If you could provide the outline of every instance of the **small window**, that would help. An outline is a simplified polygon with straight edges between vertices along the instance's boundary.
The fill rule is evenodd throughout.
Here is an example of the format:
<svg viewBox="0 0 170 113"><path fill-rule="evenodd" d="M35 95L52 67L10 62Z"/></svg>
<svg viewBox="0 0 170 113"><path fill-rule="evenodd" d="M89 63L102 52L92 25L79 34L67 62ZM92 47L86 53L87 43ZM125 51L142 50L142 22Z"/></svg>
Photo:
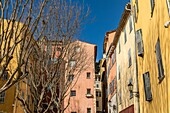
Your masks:
<svg viewBox="0 0 170 113"><path fill-rule="evenodd" d="M91 89L87 89L87 94L91 94Z"/></svg>
<svg viewBox="0 0 170 113"><path fill-rule="evenodd" d="M96 101L96 107L99 107L99 101Z"/></svg>
<svg viewBox="0 0 170 113"><path fill-rule="evenodd" d="M76 61L75 60L71 60L69 63L69 65L71 68L75 67L76 63Z"/></svg>
<svg viewBox="0 0 170 113"><path fill-rule="evenodd" d="M155 5L155 0L150 0L151 8L151 18L153 15L153 13Z"/></svg>
<svg viewBox="0 0 170 113"><path fill-rule="evenodd" d="M124 27L124 43L128 42L127 41L126 30L126 29Z"/></svg>
<svg viewBox="0 0 170 113"><path fill-rule="evenodd" d="M96 84L96 88L99 88L99 84Z"/></svg>
<svg viewBox="0 0 170 113"><path fill-rule="evenodd" d="M7 80L8 78L8 72L6 70L3 75L3 80Z"/></svg>
<svg viewBox="0 0 170 113"><path fill-rule="evenodd" d="M91 108L87 108L87 113L91 113Z"/></svg>
<svg viewBox="0 0 170 113"><path fill-rule="evenodd" d="M119 55L121 51L120 38L118 43L120 44L118 44L119 48Z"/></svg>
<svg viewBox="0 0 170 113"><path fill-rule="evenodd" d="M140 29L136 31L136 40L138 51L138 56L143 57L144 51L144 49L142 37L142 30Z"/></svg>
<svg viewBox="0 0 170 113"><path fill-rule="evenodd" d="M170 0L166 0L167 2L168 12L170 17Z"/></svg>
<svg viewBox="0 0 170 113"><path fill-rule="evenodd" d="M120 78L120 66L118 66L118 81Z"/></svg>
<svg viewBox="0 0 170 113"><path fill-rule="evenodd" d="M129 49L128 54L128 66L129 68L132 64L131 53L131 49Z"/></svg>
<svg viewBox="0 0 170 113"><path fill-rule="evenodd" d="M80 46L76 46L74 49L75 52L78 53L80 52Z"/></svg>
<svg viewBox="0 0 170 113"><path fill-rule="evenodd" d="M119 104L123 103L122 102L122 94L120 90L119 97Z"/></svg>
<svg viewBox="0 0 170 113"><path fill-rule="evenodd" d="M144 86L145 91L145 95L146 101L151 101L152 99L151 87L150 80L149 72L147 72L143 74Z"/></svg>
<svg viewBox="0 0 170 113"><path fill-rule="evenodd" d="M91 73L89 72L87 72L87 74L86 78L89 79L90 79L90 77Z"/></svg>
<svg viewBox="0 0 170 113"><path fill-rule="evenodd" d="M28 102L29 105L30 103L30 95L27 96Z"/></svg>
<svg viewBox="0 0 170 113"><path fill-rule="evenodd" d="M22 91L22 98L24 98L24 91Z"/></svg>
<svg viewBox="0 0 170 113"><path fill-rule="evenodd" d="M156 44L156 55L158 67L158 77L159 81L162 81L164 77L164 71L162 59L161 50L160 45L160 41L158 37L158 40Z"/></svg>
<svg viewBox="0 0 170 113"><path fill-rule="evenodd" d="M5 97L5 92L1 92L3 93L0 93L0 103L4 103Z"/></svg>
<svg viewBox="0 0 170 113"><path fill-rule="evenodd" d="M134 98L133 97L133 92L134 91L130 90L130 99ZM129 83L134 84L131 82L133 82L132 78L130 78L129 81Z"/></svg>
<svg viewBox="0 0 170 113"><path fill-rule="evenodd" d="M136 12L137 14L137 9L135 5L134 6L134 22L137 22L137 15Z"/></svg>
<svg viewBox="0 0 170 113"><path fill-rule="evenodd" d="M130 34L132 30L133 29L131 15L129 18L129 22Z"/></svg>
<svg viewBox="0 0 170 113"><path fill-rule="evenodd" d="M70 112L73 113L78 113L76 112Z"/></svg>
<svg viewBox="0 0 170 113"><path fill-rule="evenodd" d="M71 91L71 96L76 96L76 91L74 90Z"/></svg>
<svg viewBox="0 0 170 113"><path fill-rule="evenodd" d="M73 81L74 79L74 75L72 73L70 76L69 74L68 81Z"/></svg>
<svg viewBox="0 0 170 113"><path fill-rule="evenodd" d="M138 0L135 0L136 6L137 13L139 11Z"/></svg>

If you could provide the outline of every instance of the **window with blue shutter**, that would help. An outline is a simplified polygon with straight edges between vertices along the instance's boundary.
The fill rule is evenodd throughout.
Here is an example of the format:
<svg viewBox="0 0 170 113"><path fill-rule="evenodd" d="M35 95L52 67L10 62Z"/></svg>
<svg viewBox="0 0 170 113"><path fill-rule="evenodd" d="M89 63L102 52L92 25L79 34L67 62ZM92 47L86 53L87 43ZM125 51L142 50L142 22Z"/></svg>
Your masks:
<svg viewBox="0 0 170 113"><path fill-rule="evenodd" d="M150 77L149 72L147 72L143 74L144 86L145 91L145 95L146 101L151 101L152 99L151 86L150 81Z"/></svg>
<svg viewBox="0 0 170 113"><path fill-rule="evenodd" d="M142 30L140 29L136 31L136 40L138 51L138 56L139 56L143 57L144 51L144 49L142 37Z"/></svg>
<svg viewBox="0 0 170 113"><path fill-rule="evenodd" d="M164 77L164 71L162 59L161 50L160 46L160 42L159 37L156 44L156 55L158 67L158 78L160 82Z"/></svg>

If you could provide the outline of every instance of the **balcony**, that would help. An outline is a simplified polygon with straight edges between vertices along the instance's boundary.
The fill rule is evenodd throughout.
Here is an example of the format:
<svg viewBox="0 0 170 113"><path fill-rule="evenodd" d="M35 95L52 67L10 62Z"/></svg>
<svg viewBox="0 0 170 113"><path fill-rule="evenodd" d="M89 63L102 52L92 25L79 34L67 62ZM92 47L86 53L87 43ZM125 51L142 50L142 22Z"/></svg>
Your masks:
<svg viewBox="0 0 170 113"><path fill-rule="evenodd" d="M93 95L91 94L86 94L86 97L89 98L93 98Z"/></svg>

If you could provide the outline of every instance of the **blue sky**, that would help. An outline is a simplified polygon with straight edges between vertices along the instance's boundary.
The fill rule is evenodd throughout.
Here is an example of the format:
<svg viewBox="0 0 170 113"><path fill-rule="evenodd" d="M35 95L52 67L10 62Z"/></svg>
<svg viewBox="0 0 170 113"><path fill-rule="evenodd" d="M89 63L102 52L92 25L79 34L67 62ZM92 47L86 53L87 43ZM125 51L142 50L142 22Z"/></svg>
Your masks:
<svg viewBox="0 0 170 113"><path fill-rule="evenodd" d="M109 31L116 29L118 25L120 19L125 6L129 1L130 0L78 0L81 2L85 1L84 2L84 4L89 6L90 8L90 14L88 18L88 23L82 26L83 28L83 29L80 35L80 39L83 41L98 45L97 46L97 61L101 59L102 57L103 47L103 43L104 37L106 32ZM90 21L92 22L89 22Z"/></svg>

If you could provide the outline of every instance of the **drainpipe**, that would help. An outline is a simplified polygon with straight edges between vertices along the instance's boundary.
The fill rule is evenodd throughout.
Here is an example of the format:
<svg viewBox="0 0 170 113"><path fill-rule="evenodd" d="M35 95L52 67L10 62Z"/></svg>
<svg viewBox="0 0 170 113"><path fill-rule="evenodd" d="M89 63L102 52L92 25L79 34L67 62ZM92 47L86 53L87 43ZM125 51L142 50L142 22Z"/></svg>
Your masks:
<svg viewBox="0 0 170 113"><path fill-rule="evenodd" d="M137 106L137 113L140 113L140 105L139 101L140 95L138 83L138 70L137 57L137 51L136 38L136 31L135 33L136 30L134 21L133 20L134 28L134 34L135 38L134 36L135 40L134 42L135 44L135 62L136 70L135 68L136 72L135 75L136 73L136 81L135 86L136 84L135 92L139 92L139 97L135 97L135 100L137 103L136 102ZM131 4L132 2L132 0L131 0Z"/></svg>

